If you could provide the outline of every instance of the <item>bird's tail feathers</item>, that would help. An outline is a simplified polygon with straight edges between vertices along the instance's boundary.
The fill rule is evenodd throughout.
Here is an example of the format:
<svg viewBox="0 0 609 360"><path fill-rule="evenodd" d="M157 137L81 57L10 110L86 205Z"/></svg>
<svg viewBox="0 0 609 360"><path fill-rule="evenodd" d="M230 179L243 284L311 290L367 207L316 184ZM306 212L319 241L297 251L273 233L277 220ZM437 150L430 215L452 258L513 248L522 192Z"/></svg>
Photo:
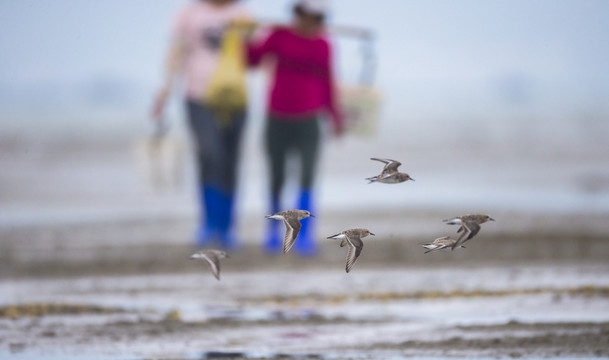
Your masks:
<svg viewBox="0 0 609 360"><path fill-rule="evenodd" d="M446 219L442 221L445 222L449 225L454 225L461 224L461 223L460 219Z"/></svg>

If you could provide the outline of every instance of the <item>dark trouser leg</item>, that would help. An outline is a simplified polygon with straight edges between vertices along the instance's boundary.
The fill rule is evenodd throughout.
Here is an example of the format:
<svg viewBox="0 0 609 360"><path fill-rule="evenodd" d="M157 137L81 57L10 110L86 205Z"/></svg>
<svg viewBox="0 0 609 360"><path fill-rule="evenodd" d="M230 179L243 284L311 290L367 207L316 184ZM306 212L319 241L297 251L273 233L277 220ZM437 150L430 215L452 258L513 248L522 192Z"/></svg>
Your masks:
<svg viewBox="0 0 609 360"><path fill-rule="evenodd" d="M300 189L297 207L302 210L308 210L315 216L315 210L314 195L312 191L315 177L319 147L320 133L318 120L315 118L299 123L298 137L295 142L296 149L300 158L301 168ZM298 238L295 243L295 250L302 255L314 255L316 252L316 244L314 238L314 225L316 220L310 217L300 221L302 225Z"/></svg>
<svg viewBox="0 0 609 360"><path fill-rule="evenodd" d="M270 187L270 215L280 211L280 197L285 179L285 165L287 154L289 150L289 135L286 131L285 124L274 120L268 117L266 126L265 141L266 149L269 165L271 186ZM280 221L274 220L269 220L264 248L267 253L280 253L282 248L282 243L283 235L280 233L283 226Z"/></svg>
<svg viewBox="0 0 609 360"><path fill-rule="evenodd" d="M218 237L223 241L223 236L229 229L232 217L232 206L236 181L237 158L238 158L240 140L245 118L244 113L236 114L230 126L220 127L213 111L204 105L189 101L187 105L190 127L193 137L197 154L201 199L201 225L197 234L197 241L201 246L205 246Z"/></svg>
<svg viewBox="0 0 609 360"><path fill-rule="evenodd" d="M234 225L235 212L234 208L237 178L237 172L239 163L240 147L245 120L245 112L237 112L232 115L231 121L229 125L221 129L222 144L221 161L221 185L222 205L219 220L220 238L222 245L225 249L230 249L235 247L237 242L233 231Z"/></svg>
<svg viewBox="0 0 609 360"><path fill-rule="evenodd" d="M289 151L294 150L298 153L301 166L301 171L299 203L297 208L310 211L313 201L311 191L314 180L317 160L319 141L319 126L316 117L295 121L282 121L269 118L267 124L266 141L271 173L271 213L277 212L279 207L279 199L285 179L285 162ZM316 251L311 226L311 218L301 220L302 227L295 245L296 250L303 255L313 255ZM280 252L282 235L278 230L278 222L270 223L265 248L268 252Z"/></svg>
<svg viewBox="0 0 609 360"><path fill-rule="evenodd" d="M309 191L312 187L314 182L319 149L320 133L319 124L317 118L316 118L299 123L298 136L295 142L295 146L301 162L301 174L300 185L301 189Z"/></svg>
<svg viewBox="0 0 609 360"><path fill-rule="evenodd" d="M217 155L219 146L218 135L219 134L214 117L205 107L198 103L187 101L187 108L189 124L195 148L199 183L199 204L200 202L199 226L195 238L198 245L202 247L211 245L217 235L218 227L218 214L217 210L220 200L220 194L216 184L212 184L212 175L217 171L214 159Z"/></svg>
<svg viewBox="0 0 609 360"><path fill-rule="evenodd" d="M222 150L222 141L220 137L220 132L213 112L202 104L189 101L187 105L190 129L193 137L197 159L199 182L206 185L212 185L219 188L221 185L220 171L221 167L220 158Z"/></svg>
<svg viewBox="0 0 609 360"><path fill-rule="evenodd" d="M285 180L285 166L288 150L289 152L291 138L287 124L269 118L267 121L266 130L266 150L270 166L271 190L271 197L275 199L279 199Z"/></svg>

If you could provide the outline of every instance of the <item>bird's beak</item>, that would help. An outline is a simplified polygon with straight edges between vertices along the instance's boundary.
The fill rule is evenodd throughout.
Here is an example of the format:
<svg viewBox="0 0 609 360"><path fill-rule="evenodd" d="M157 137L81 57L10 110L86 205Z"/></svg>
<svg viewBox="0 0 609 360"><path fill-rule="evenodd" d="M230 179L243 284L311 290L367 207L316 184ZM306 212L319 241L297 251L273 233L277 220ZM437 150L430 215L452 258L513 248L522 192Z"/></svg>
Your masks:
<svg viewBox="0 0 609 360"><path fill-rule="evenodd" d="M315 217L315 215L311 214L310 213L310 217Z"/></svg>
<svg viewBox="0 0 609 360"><path fill-rule="evenodd" d="M489 221L495 221L495 219L491 218L489 218Z"/></svg>
<svg viewBox="0 0 609 360"><path fill-rule="evenodd" d="M414 181L416 180L412 178L411 178L408 179Z"/></svg>
<svg viewBox="0 0 609 360"><path fill-rule="evenodd" d="M370 233L370 235L375 236L375 234L374 233Z"/></svg>

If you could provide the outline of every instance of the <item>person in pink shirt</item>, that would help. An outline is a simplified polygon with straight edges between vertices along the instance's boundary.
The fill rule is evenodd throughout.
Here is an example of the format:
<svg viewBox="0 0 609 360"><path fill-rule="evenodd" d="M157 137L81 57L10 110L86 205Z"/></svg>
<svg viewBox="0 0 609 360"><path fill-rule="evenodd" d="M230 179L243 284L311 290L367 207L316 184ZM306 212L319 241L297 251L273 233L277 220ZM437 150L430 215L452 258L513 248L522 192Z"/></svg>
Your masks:
<svg viewBox="0 0 609 360"><path fill-rule="evenodd" d="M250 17L245 8L235 0L193 0L183 7L178 14L174 23L171 46L167 59L165 80L155 99L153 116L156 120L162 117L167 99L179 80L183 80L186 107L190 128L196 147L200 189L199 197L200 207L200 224L195 236L197 244L202 247L210 246L213 241L220 241L221 247L231 249L237 244L232 230L234 223L234 203L239 150L246 116L245 109L235 111L228 122L222 119L222 125L217 113L206 102L206 89L217 66L220 46L223 34L229 24L237 20L242 20Z"/></svg>
<svg viewBox="0 0 609 360"><path fill-rule="evenodd" d="M289 155L296 153L300 161L300 192L296 209L314 211L314 197L312 193L320 140L320 129L319 118L324 113L328 115L335 135L340 135L345 128L335 94L334 78L332 68L332 49L324 31L325 5L322 1L300 0L293 6L294 20L290 26L279 26L273 27L267 37L261 41L250 41L247 47L248 63L252 66L258 65L265 59L271 59L274 65L272 81L270 86L268 99L265 141L271 171L270 214L282 210L280 196L285 180L285 165ZM316 253L316 247L313 239L312 218L301 220L302 227L294 246L297 252L302 255L312 255ZM283 236L277 222L269 222L264 248L269 253L280 253Z"/></svg>

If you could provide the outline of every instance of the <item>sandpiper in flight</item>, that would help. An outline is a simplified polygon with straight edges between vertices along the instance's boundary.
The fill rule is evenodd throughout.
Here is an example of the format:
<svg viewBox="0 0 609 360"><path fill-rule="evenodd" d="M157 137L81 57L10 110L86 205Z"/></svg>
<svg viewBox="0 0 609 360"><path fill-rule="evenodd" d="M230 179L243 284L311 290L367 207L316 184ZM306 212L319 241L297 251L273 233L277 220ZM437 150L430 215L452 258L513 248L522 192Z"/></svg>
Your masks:
<svg viewBox="0 0 609 360"><path fill-rule="evenodd" d="M459 216L444 220L443 221L450 225L460 225L460 226L457 232L463 232L456 242L452 245L451 249L454 250L457 246L461 245L475 236L480 230L480 224L484 223L488 221L496 221L488 215L484 214L469 214L467 215Z"/></svg>
<svg viewBox="0 0 609 360"><path fill-rule="evenodd" d="M424 248L429 249L424 253L426 254L432 251L436 250L447 249L451 249L453 245L457 242L457 240L452 238L449 236L446 236L435 239L433 242L429 243L425 243L421 244ZM460 246L461 248L465 248L464 246Z"/></svg>
<svg viewBox="0 0 609 360"><path fill-rule="evenodd" d="M408 174L404 173L398 172L398 167L402 164L398 161L389 159L371 158L371 160L379 161L384 163L385 165L380 175L372 177L366 178L366 180L369 180L369 183L378 182L390 184L405 182L405 181L410 180L415 181Z"/></svg>
<svg viewBox="0 0 609 360"><path fill-rule="evenodd" d="M343 247L348 244L348 249L346 265L346 272L349 273L355 262L359 256L363 248L363 243L362 238L363 238L369 235L375 235L367 229L361 228L355 228L346 230L332 236L328 237L328 239L341 239L340 247Z"/></svg>
<svg viewBox="0 0 609 360"><path fill-rule="evenodd" d="M190 259L201 259L207 261L210 265L212 273L216 278L218 280L220 280L220 265L219 258L229 258L228 254L224 251L212 249L209 250L203 250L196 253L190 256Z"/></svg>
<svg viewBox="0 0 609 360"><path fill-rule="evenodd" d="M271 215L267 215L266 218L272 219L283 220L286 227L286 232L284 237L283 246L283 253L286 253L292 248L300 230L301 226L300 220L309 217L315 217L309 211L305 210L286 210Z"/></svg>

